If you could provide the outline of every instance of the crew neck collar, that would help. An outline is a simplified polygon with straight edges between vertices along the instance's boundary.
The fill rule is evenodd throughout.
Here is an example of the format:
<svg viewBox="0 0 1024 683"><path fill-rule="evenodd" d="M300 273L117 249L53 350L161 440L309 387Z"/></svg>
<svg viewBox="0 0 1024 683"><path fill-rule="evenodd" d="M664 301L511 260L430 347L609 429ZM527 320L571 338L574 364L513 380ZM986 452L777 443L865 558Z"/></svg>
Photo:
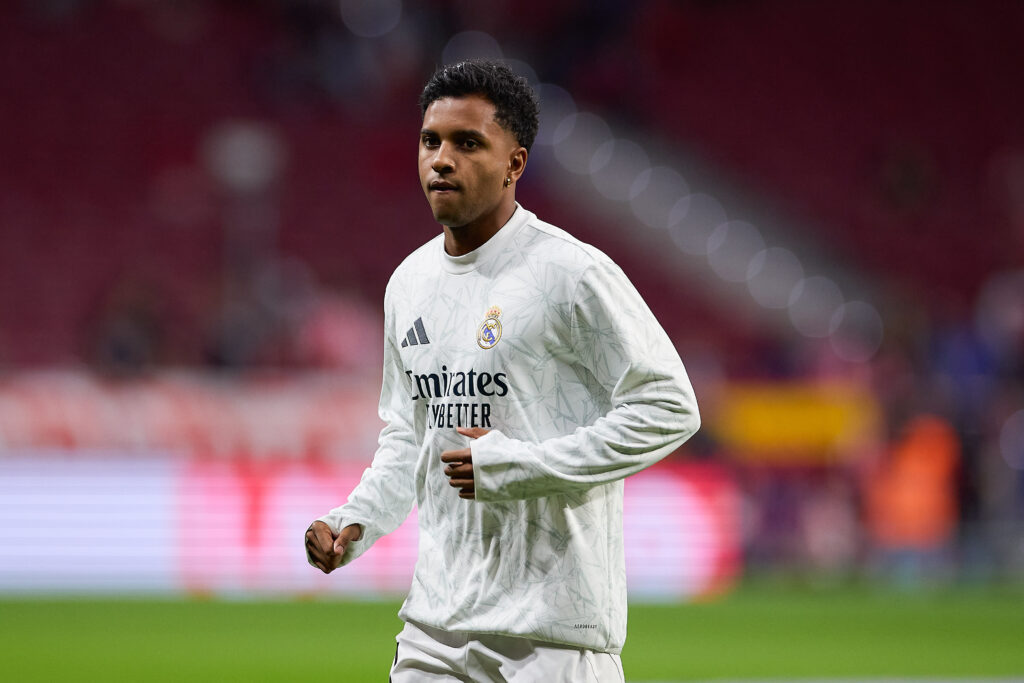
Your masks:
<svg viewBox="0 0 1024 683"><path fill-rule="evenodd" d="M519 230L527 221L530 213L517 202L515 211L506 223L489 239L476 249L461 256L452 256L445 252L443 238L439 242L439 248L442 259L442 267L448 272L454 274L460 274L472 272L501 252Z"/></svg>

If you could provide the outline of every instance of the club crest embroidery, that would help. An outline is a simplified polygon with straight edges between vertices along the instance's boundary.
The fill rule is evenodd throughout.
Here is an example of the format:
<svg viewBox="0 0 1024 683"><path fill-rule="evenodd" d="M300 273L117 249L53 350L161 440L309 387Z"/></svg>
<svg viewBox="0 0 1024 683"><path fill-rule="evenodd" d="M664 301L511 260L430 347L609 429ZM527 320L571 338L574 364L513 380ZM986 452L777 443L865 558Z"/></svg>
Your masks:
<svg viewBox="0 0 1024 683"><path fill-rule="evenodd" d="M500 320L502 312L500 307L495 305L488 309L485 320L479 327L477 331L477 344L483 349L491 349L497 344L501 337L502 331L502 326Z"/></svg>

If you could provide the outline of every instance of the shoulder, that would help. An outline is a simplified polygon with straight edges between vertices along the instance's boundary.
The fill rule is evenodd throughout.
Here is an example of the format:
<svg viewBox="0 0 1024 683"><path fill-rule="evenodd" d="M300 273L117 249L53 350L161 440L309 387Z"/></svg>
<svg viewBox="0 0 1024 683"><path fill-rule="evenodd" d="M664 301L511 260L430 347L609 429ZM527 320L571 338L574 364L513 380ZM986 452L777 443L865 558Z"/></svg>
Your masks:
<svg viewBox="0 0 1024 683"><path fill-rule="evenodd" d="M599 249L579 239L562 229L531 214L523 228L516 237L517 247L524 258L541 262L549 262L564 269L568 275L578 277L594 267L610 267L617 268L611 258Z"/></svg>
<svg viewBox="0 0 1024 683"><path fill-rule="evenodd" d="M443 233L439 233L405 257L392 273L387 285L386 293L394 289L406 286L409 283L422 282L423 277L428 274L433 275L438 271L438 254L444 239Z"/></svg>
<svg viewBox="0 0 1024 683"><path fill-rule="evenodd" d="M520 247L525 259L532 261L538 282L542 282L547 290L558 294L560 299L574 306L605 307L627 302L631 305L643 301L627 275L606 253L594 246L580 240L564 230L531 216L517 238L522 241Z"/></svg>

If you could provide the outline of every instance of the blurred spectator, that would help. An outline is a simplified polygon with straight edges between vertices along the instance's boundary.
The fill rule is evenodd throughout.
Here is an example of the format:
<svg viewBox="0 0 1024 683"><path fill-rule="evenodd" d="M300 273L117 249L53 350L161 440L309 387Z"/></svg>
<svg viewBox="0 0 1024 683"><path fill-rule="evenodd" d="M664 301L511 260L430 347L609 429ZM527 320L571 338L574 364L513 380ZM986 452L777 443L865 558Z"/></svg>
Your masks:
<svg viewBox="0 0 1024 683"><path fill-rule="evenodd" d="M895 443L877 470L868 478L865 499L868 530L875 547L877 568L882 575L909 585L924 580L941 578L950 567L950 553L957 522L956 479L960 457L960 445L950 424L941 418L929 414L915 417L907 426L904 435Z"/></svg>
<svg viewBox="0 0 1024 683"><path fill-rule="evenodd" d="M127 279L117 283L108 294L91 326L89 346L87 357L98 370L112 376L132 376L151 369L169 360L168 354L166 328L170 318L168 309L163 299L155 288L133 279Z"/></svg>

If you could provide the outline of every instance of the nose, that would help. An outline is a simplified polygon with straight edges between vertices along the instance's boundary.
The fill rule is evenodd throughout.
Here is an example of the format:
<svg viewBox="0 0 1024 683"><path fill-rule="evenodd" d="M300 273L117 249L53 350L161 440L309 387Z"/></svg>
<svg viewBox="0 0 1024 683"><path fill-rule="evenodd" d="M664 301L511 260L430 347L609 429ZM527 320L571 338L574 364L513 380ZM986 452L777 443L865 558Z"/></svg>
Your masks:
<svg viewBox="0 0 1024 683"><path fill-rule="evenodd" d="M431 164L432 170L439 174L448 173L454 170L454 162L452 157L450 145L446 142L441 142L434 154Z"/></svg>

